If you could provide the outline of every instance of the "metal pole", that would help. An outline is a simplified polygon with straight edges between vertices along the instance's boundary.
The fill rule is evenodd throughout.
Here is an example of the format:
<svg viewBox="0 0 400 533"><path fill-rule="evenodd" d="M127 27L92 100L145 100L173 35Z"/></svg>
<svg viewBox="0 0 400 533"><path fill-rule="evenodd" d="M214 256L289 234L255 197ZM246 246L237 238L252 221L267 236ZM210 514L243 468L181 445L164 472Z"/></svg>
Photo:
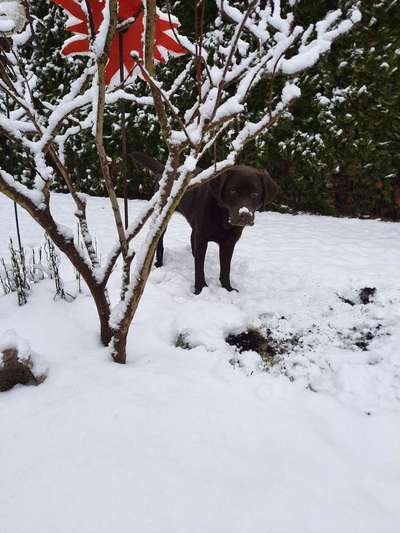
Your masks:
<svg viewBox="0 0 400 533"><path fill-rule="evenodd" d="M20 231L19 218L18 214L17 205L15 201L14 202L14 212L16 227L18 243L20 254L22 254L22 243ZM8 148L10 164L10 168L12 165L12 161L13 157L11 144L12 143L8 142ZM7 118L10 118L9 101L9 97L7 93L6 96L6 112Z"/></svg>
<svg viewBox="0 0 400 533"><path fill-rule="evenodd" d="M16 225L17 235L19 250L22 255L23 250L22 247L22 243L20 231L19 220L17 206L16 202L14 202L14 210Z"/></svg>
<svg viewBox="0 0 400 533"><path fill-rule="evenodd" d="M127 171L127 144L126 125L125 106L125 102L122 98L120 102L121 122L121 138L122 160L122 173L123 183L124 205L124 217L125 229L127 229L129 221L128 208L128 194ZM124 32L120 31L118 35L119 39L120 65L120 80L122 84L124 80L124 45L123 40Z"/></svg>

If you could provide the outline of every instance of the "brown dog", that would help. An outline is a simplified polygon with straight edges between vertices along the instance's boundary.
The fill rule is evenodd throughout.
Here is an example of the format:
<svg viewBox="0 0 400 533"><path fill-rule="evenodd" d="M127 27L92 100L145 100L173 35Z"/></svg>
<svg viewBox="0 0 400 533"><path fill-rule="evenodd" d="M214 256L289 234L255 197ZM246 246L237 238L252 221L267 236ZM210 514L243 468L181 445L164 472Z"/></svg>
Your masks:
<svg viewBox="0 0 400 533"><path fill-rule="evenodd" d="M231 261L235 245L241 236L245 226L252 226L254 222L255 211L266 206L273 198L277 190L277 186L266 170L261 170L248 166L239 165L229 169L213 180L189 191L184 195L177 209L187 220L192 227L191 246L195 264L195 294L199 294L205 285L204 266L208 242L215 242L219 245L220 267L220 281L222 286L229 291L236 290L231 286L230 279ZM160 177L164 168L162 164L143 154L135 153L131 157ZM163 234L159 240L156 257L156 266L160 268L163 264Z"/></svg>

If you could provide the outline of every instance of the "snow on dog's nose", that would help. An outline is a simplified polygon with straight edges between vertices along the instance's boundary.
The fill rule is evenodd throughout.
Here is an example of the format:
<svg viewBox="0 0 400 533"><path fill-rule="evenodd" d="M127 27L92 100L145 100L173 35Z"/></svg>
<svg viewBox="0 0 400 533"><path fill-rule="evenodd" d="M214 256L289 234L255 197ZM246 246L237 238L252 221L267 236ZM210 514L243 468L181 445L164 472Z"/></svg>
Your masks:
<svg viewBox="0 0 400 533"><path fill-rule="evenodd" d="M254 223L254 212L253 212L246 207L244 206L239 209L238 213L238 217L240 224L247 225L253 225Z"/></svg>

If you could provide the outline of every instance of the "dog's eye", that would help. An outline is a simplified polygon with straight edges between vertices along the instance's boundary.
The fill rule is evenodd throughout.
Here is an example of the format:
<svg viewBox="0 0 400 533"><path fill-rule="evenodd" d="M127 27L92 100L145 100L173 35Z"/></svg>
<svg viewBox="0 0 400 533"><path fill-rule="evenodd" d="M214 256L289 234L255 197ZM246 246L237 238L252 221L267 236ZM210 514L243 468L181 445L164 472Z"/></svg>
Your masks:
<svg viewBox="0 0 400 533"><path fill-rule="evenodd" d="M231 189L230 191L230 195L234 197L238 195L238 193L236 189Z"/></svg>
<svg viewBox="0 0 400 533"><path fill-rule="evenodd" d="M252 192L251 195L252 198L258 198L260 196L260 192L254 191L256 192Z"/></svg>

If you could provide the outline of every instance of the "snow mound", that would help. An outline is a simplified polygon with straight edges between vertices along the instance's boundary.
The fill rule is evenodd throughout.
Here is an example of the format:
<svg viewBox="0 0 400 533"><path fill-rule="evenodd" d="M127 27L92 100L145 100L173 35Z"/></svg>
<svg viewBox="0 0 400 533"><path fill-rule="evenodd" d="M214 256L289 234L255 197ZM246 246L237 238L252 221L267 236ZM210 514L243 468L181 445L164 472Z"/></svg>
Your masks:
<svg viewBox="0 0 400 533"><path fill-rule="evenodd" d="M48 369L48 365L44 358L38 355L36 352L32 351L29 341L19 336L14 330L10 329L3 332L0 336L0 356L3 351L11 350L15 350L20 361L26 363L36 375L47 375ZM1 359L0 364L1 366Z"/></svg>

